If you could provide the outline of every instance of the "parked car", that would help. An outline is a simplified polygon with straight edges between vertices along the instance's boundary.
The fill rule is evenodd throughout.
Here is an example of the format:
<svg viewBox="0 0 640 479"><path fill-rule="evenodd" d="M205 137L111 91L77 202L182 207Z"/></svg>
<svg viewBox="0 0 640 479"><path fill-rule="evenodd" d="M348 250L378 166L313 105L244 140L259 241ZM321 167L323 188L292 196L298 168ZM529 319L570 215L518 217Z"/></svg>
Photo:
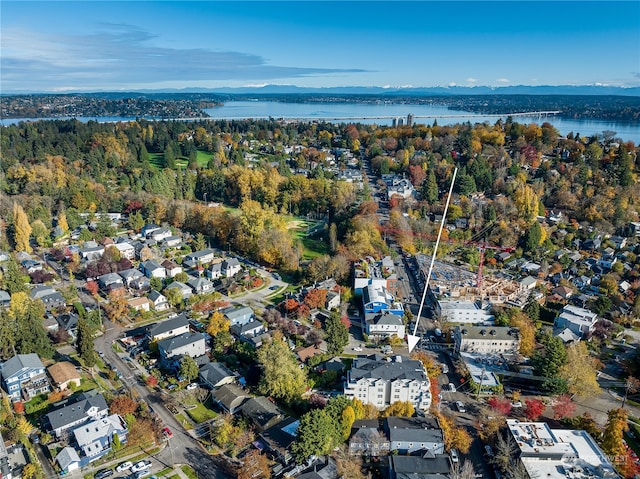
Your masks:
<svg viewBox="0 0 640 479"><path fill-rule="evenodd" d="M511 405L514 408L521 408L523 406L521 401L514 401L516 402L512 402Z"/></svg>
<svg viewBox="0 0 640 479"><path fill-rule="evenodd" d="M131 471L134 473L147 470L151 467L151 461L145 460L136 463L131 467Z"/></svg>
<svg viewBox="0 0 640 479"><path fill-rule="evenodd" d="M464 413L466 412L466 409L463 402L461 401L456 401L455 403L457 408L459 412Z"/></svg>
<svg viewBox="0 0 640 479"><path fill-rule="evenodd" d="M131 469L132 465L133 466L132 462L128 461L127 461L118 465L115 469L116 472L123 472L123 471Z"/></svg>
<svg viewBox="0 0 640 479"><path fill-rule="evenodd" d="M447 374L449 371L448 365L446 364L442 364L442 368L441 369L443 374Z"/></svg>
<svg viewBox="0 0 640 479"><path fill-rule="evenodd" d="M487 455L489 457L493 457L494 455L493 451L490 445L485 445L486 456Z"/></svg>
<svg viewBox="0 0 640 479"><path fill-rule="evenodd" d="M185 388L188 390L193 390L197 388L198 386L198 384L196 383L191 383Z"/></svg>
<svg viewBox="0 0 640 479"><path fill-rule="evenodd" d="M459 461L459 457L458 453L456 449L452 449L448 452L450 452L451 461L454 463L458 463Z"/></svg>
<svg viewBox="0 0 640 479"><path fill-rule="evenodd" d="M113 475L114 471L111 469L104 469L97 471L94 475L94 479L104 479Z"/></svg>
<svg viewBox="0 0 640 479"><path fill-rule="evenodd" d="M152 473L148 470L142 470L144 471L139 471L133 475L133 478L136 479L140 479L150 475Z"/></svg>
<svg viewBox="0 0 640 479"><path fill-rule="evenodd" d="M456 392L456 388L454 384L453 383L449 383L449 390L452 392Z"/></svg>
<svg viewBox="0 0 640 479"><path fill-rule="evenodd" d="M357 347L353 347L353 351L355 351L359 352L363 350L362 347L356 346Z"/></svg>
<svg viewBox="0 0 640 479"><path fill-rule="evenodd" d="M165 437L170 438L174 435L173 434L169 427L164 427L162 430L163 433Z"/></svg>

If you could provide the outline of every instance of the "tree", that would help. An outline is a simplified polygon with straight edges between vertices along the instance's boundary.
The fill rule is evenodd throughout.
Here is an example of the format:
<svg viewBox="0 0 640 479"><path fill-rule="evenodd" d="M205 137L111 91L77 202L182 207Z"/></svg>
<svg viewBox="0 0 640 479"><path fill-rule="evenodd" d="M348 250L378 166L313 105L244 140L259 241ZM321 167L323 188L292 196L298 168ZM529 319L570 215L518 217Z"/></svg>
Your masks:
<svg viewBox="0 0 640 479"><path fill-rule="evenodd" d="M567 358L567 353L564 344L560 338L547 332L540 340L543 346L543 348L534 354L531 360L534 369L534 373L538 376L544 377L543 387L551 392L564 392L566 385L563 379L559 377L559 373L562 367L566 362Z"/></svg>
<svg viewBox="0 0 640 479"><path fill-rule="evenodd" d="M201 233L197 233L195 237L193 242L193 246L195 249L195 251L199 251L205 249L207 245L206 239L204 235Z"/></svg>
<svg viewBox="0 0 640 479"><path fill-rule="evenodd" d="M337 438L341 437L341 433L337 429L337 425L327 413L325 410L317 409L304 414L300 419L300 423L298 427L296 440L292 446L292 452L297 462L301 463L313 455L318 456L329 454L338 442Z"/></svg>
<svg viewBox="0 0 640 479"><path fill-rule="evenodd" d="M126 395L118 395L113 398L109 406L109 409L112 414L117 414L121 416L124 416L128 414L134 414L138 406L137 402L130 397Z"/></svg>
<svg viewBox="0 0 640 479"><path fill-rule="evenodd" d="M38 475L39 470L35 463L28 463L23 467L21 475L23 479L35 479Z"/></svg>
<svg viewBox="0 0 640 479"><path fill-rule="evenodd" d="M340 319L340 313L337 311L332 311L325 324L327 348L329 354L334 355L342 353L344 348L349 343L349 334L347 329Z"/></svg>
<svg viewBox="0 0 640 479"><path fill-rule="evenodd" d="M454 448L461 452L461 453L466 454L469 452L473 439L468 431L463 427L455 427L452 431L453 436L451 445Z"/></svg>
<svg viewBox="0 0 640 479"><path fill-rule="evenodd" d="M554 419L563 419L572 416L574 413L576 408L576 404L572 401L571 396L567 394L562 394L564 395L557 396L554 401L552 406L554 414Z"/></svg>
<svg viewBox="0 0 640 479"><path fill-rule="evenodd" d="M173 307L177 307L181 304L182 300L182 293L179 288L167 288L164 292L165 297L166 297L169 304ZM158 277L153 279L159 279Z"/></svg>
<svg viewBox="0 0 640 479"><path fill-rule="evenodd" d="M424 351L416 351L411 354L411 359L418 360L422 363L426 371L427 375L430 379L436 378L442 373L442 369L438 363L436 362L435 358Z"/></svg>
<svg viewBox="0 0 640 479"><path fill-rule="evenodd" d="M18 292L23 292L27 291L28 276L23 275L17 262L12 258L5 263L4 272L2 276L2 282L3 288L11 295Z"/></svg>
<svg viewBox="0 0 640 479"><path fill-rule="evenodd" d="M542 237L542 229L538 221L534 221L527 231L524 240L523 246L525 251L529 253L534 252L539 245Z"/></svg>
<svg viewBox="0 0 640 479"><path fill-rule="evenodd" d="M258 449L253 449L244 456L242 464L236 468L237 479L268 479L270 476L270 472L269 463L265 455L263 455Z"/></svg>
<svg viewBox="0 0 640 479"><path fill-rule="evenodd" d="M530 357L534 353L536 344L535 337L535 326L532 320L525 314L517 308L514 308L509 311L509 325L515 328L518 328L520 337L520 342L519 353L526 357Z"/></svg>
<svg viewBox="0 0 640 479"><path fill-rule="evenodd" d="M543 413L546 408L546 406L542 400L533 398L528 398L524 400L525 406L523 411L526 417L531 421L537 421L538 419Z"/></svg>
<svg viewBox="0 0 640 479"><path fill-rule="evenodd" d="M225 331L229 331L230 327L230 322L221 312L217 311L210 316L207 328L207 333L211 335L212 337L216 337L219 333Z"/></svg>
<svg viewBox="0 0 640 479"><path fill-rule="evenodd" d="M30 244L30 238L32 230L28 218L21 205L14 203L13 206L13 226L15 249L18 251L23 251L29 253L33 252Z"/></svg>
<svg viewBox="0 0 640 479"><path fill-rule="evenodd" d="M488 401L489 406L497 413L501 415L506 416L510 413L512 409L512 405L510 401L505 397L501 397L493 396Z"/></svg>
<svg viewBox="0 0 640 479"><path fill-rule="evenodd" d="M111 447L112 451L116 452L120 450L121 448L121 442L118 434L114 433L112 438Z"/></svg>
<svg viewBox="0 0 640 479"><path fill-rule="evenodd" d="M476 476L475 470L473 465L470 460L465 460L460 467L460 462L453 463L449 475L448 474L449 479L474 479Z"/></svg>
<svg viewBox="0 0 640 479"><path fill-rule="evenodd" d="M434 171L434 169L430 168L426 178L422 186L422 191L421 189L423 199L427 201L430 205L434 203L438 200L438 187Z"/></svg>
<svg viewBox="0 0 640 479"><path fill-rule="evenodd" d="M351 429L355 420L356 416L355 417L355 412L352 406L348 405L343 410L341 415L342 431L342 438L345 442L348 439L351 433Z"/></svg>
<svg viewBox="0 0 640 479"><path fill-rule="evenodd" d="M94 337L94 330L85 318L79 318L78 322L77 331L76 349L82 360L87 367L93 367L96 363L96 355L93 343Z"/></svg>
<svg viewBox="0 0 640 479"><path fill-rule="evenodd" d="M1 331L3 335L13 328L13 339L9 341L15 346L15 349L18 354L24 354L35 353L44 358L52 358L55 352L43 323L45 312L45 307L41 300L30 298L25 292L19 292L12 295L7 315L9 325L7 330Z"/></svg>
<svg viewBox="0 0 640 479"><path fill-rule="evenodd" d="M145 223L144 218L140 210L138 210L129 214L128 222L130 228L136 232L140 232L140 230L144 227Z"/></svg>
<svg viewBox="0 0 640 479"><path fill-rule="evenodd" d="M362 457L350 455L348 449L343 446L335 453L334 457L338 474L338 477L353 479L366 479L366 476L363 471Z"/></svg>
<svg viewBox="0 0 640 479"><path fill-rule="evenodd" d="M194 359L190 356L184 355L180 361L179 376L185 380L190 381L198 377L199 371L198 365Z"/></svg>
<svg viewBox="0 0 640 479"><path fill-rule="evenodd" d="M601 391L600 387L597 381L597 373L596 368L598 359L592 358L585 343L581 341L576 344L569 346L566 350L566 361L559 371L559 376L566 384L567 390L572 396L587 397L591 397L599 395Z"/></svg>
<svg viewBox="0 0 640 479"><path fill-rule="evenodd" d="M613 409L608 412L608 418L603 433L601 446L604 452L609 455L615 457L623 457L626 453L626 449L624 441L624 432L628 430L627 413L625 409L619 408L617 409Z"/></svg>
<svg viewBox="0 0 640 479"><path fill-rule="evenodd" d="M29 436L34 427L33 426L27 419L25 416L19 416L17 421L17 425L16 426L21 435L25 437Z"/></svg>
<svg viewBox="0 0 640 479"><path fill-rule="evenodd" d="M273 336L272 340L263 345L258 351L257 356L258 362L261 366L262 370L262 376L259 383L259 389L262 394L269 395L282 400L289 401L301 396L307 388L307 380L306 371L298 366L298 361L288 346L281 333L276 331Z"/></svg>
<svg viewBox="0 0 640 479"><path fill-rule="evenodd" d="M309 290L305 296L304 302L309 308L314 309L319 308L323 308L326 302L327 290L323 290L314 288Z"/></svg>
<svg viewBox="0 0 640 479"><path fill-rule="evenodd" d="M383 417L399 416L400 417L412 417L415 412L415 408L410 401L396 401L391 404L383 411L382 416Z"/></svg>
<svg viewBox="0 0 640 479"><path fill-rule="evenodd" d="M119 320L124 319L127 315L129 311L129 305L125 297L124 290L122 289L117 289L110 292L108 296L109 302L107 306L105 307L107 315L110 321L115 322Z"/></svg>

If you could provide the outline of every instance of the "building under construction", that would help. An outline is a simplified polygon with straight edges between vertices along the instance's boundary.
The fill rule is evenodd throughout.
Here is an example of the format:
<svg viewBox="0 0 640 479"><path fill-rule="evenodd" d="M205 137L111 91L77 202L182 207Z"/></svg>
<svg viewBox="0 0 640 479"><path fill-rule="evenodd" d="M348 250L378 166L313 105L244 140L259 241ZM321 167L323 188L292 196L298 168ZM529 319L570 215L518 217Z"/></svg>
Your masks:
<svg viewBox="0 0 640 479"><path fill-rule="evenodd" d="M435 305L436 300L450 299L459 301L478 302L484 305L498 305L507 304L520 307L523 295L528 297L529 291L521 287L520 283L508 278L491 275L483 276L480 285L478 285L478 275L458 265L435 260L430 281L430 297ZM431 260L431 256L419 254L415 256L418 266L418 284L420 288L424 288Z"/></svg>

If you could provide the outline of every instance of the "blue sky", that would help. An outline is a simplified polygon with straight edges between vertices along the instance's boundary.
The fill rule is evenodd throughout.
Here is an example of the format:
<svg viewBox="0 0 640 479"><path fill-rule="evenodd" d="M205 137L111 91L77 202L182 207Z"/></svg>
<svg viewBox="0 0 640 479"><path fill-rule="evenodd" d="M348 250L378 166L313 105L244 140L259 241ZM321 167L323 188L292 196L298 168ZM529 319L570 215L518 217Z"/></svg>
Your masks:
<svg viewBox="0 0 640 479"><path fill-rule="evenodd" d="M316 87L351 86L554 85L605 84L615 86L640 86L640 1L555 1L521 1L371 2L255 1L251 2L165 1L45 1L3 0L0 5L0 91L85 91L160 88L212 87L282 84Z"/></svg>

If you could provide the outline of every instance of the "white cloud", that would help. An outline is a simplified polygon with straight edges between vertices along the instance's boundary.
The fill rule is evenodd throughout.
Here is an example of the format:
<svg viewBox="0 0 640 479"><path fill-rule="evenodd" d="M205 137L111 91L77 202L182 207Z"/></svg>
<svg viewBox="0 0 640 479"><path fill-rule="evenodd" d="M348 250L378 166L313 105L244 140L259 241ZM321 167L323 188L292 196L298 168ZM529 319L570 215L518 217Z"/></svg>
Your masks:
<svg viewBox="0 0 640 479"><path fill-rule="evenodd" d="M504 83L509 83L510 81L509 79L505 78L499 78L495 80L497 81L495 82L506 84Z"/></svg>
<svg viewBox="0 0 640 479"><path fill-rule="evenodd" d="M455 82L451 82L447 85L450 87L456 86L456 83Z"/></svg>
<svg viewBox="0 0 640 479"><path fill-rule="evenodd" d="M473 84L477 82L478 80L476 78L470 77L466 79L467 82Z"/></svg>

